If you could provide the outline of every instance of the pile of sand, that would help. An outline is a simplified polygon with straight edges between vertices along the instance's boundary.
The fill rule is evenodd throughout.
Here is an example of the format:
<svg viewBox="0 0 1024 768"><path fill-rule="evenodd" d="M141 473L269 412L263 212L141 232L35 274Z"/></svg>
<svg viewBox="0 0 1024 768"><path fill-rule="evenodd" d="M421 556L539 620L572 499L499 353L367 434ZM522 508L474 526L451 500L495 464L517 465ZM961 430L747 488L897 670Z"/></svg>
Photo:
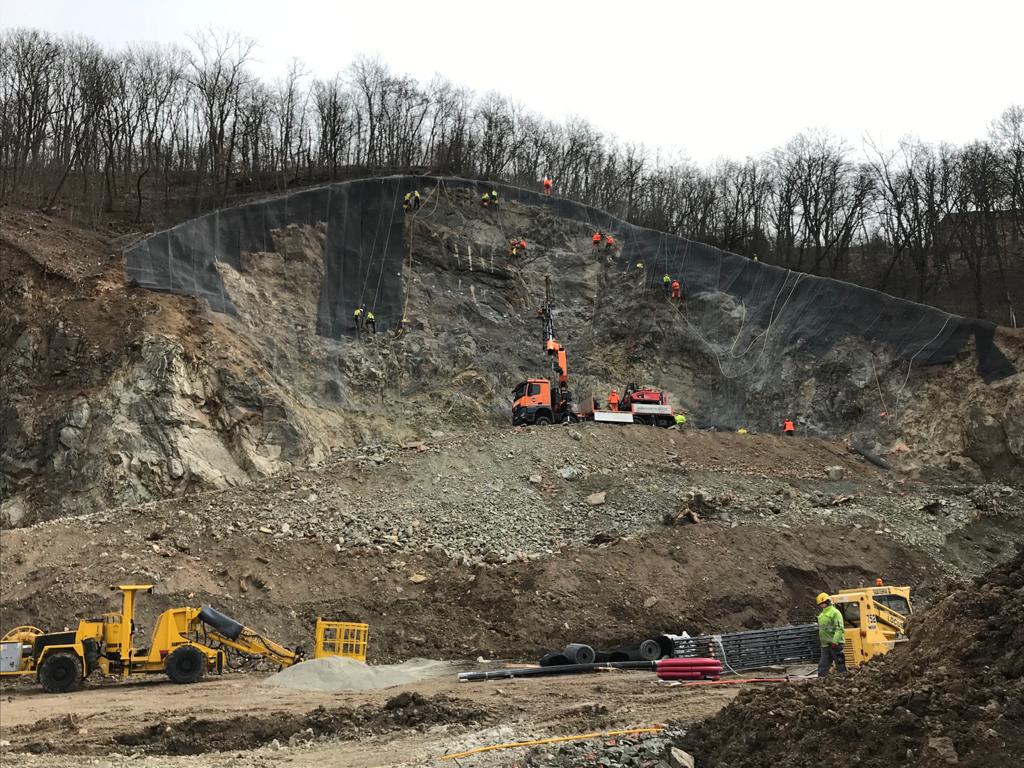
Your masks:
<svg viewBox="0 0 1024 768"><path fill-rule="evenodd" d="M283 670L264 681L265 685L308 691L355 691L381 689L406 684L448 673L452 668L449 663L426 659L411 659L400 664L371 666L353 659L341 657L330 657L321 659L308 660Z"/></svg>

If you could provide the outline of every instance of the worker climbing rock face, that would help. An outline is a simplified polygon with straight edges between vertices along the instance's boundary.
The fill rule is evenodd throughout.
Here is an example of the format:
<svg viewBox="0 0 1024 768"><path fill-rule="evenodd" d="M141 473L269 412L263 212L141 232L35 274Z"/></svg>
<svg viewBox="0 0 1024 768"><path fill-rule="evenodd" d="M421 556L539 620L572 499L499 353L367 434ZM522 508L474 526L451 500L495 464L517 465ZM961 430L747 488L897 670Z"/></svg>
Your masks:
<svg viewBox="0 0 1024 768"><path fill-rule="evenodd" d="M375 318L374 313L371 311L366 313L365 324L370 331L375 334L376 330Z"/></svg>
<svg viewBox="0 0 1024 768"><path fill-rule="evenodd" d="M407 192L404 196L403 201L403 210L407 211L410 210L412 203L412 193Z"/></svg>
<svg viewBox="0 0 1024 768"><path fill-rule="evenodd" d="M492 208L497 208L499 204L499 196L497 190L492 190L490 194L490 204Z"/></svg>
<svg viewBox="0 0 1024 768"><path fill-rule="evenodd" d="M602 235L599 231L595 231L592 236L592 250L596 253L599 247L602 240Z"/></svg>
<svg viewBox="0 0 1024 768"><path fill-rule="evenodd" d="M789 419L786 419L783 424L783 432L788 436L795 436L795 425L793 421Z"/></svg>
<svg viewBox="0 0 1024 768"><path fill-rule="evenodd" d="M667 294L671 290L672 279L669 274L664 274L662 280L663 286Z"/></svg>
<svg viewBox="0 0 1024 768"><path fill-rule="evenodd" d="M484 192L481 199L483 208L488 208L490 204L490 193Z"/></svg>
<svg viewBox="0 0 1024 768"><path fill-rule="evenodd" d="M543 185L543 190L545 195L550 195L552 190L552 181L549 177L545 176L542 183Z"/></svg>
<svg viewBox="0 0 1024 768"><path fill-rule="evenodd" d="M606 250L610 250L614 249L615 241L611 234L605 234L605 242Z"/></svg>
<svg viewBox="0 0 1024 768"><path fill-rule="evenodd" d="M361 329L363 322L363 307L357 307L353 313L353 318L355 327L357 331Z"/></svg>
<svg viewBox="0 0 1024 768"><path fill-rule="evenodd" d="M671 299L675 300L679 300L681 297L681 285L679 280L676 279L671 281Z"/></svg>
<svg viewBox="0 0 1024 768"><path fill-rule="evenodd" d="M819 678L825 678L834 663L838 673L846 673L846 667L844 654L845 628L842 614L833 604L828 594L823 592L817 595L816 603L819 610L818 623L819 642L821 649L817 674Z"/></svg>

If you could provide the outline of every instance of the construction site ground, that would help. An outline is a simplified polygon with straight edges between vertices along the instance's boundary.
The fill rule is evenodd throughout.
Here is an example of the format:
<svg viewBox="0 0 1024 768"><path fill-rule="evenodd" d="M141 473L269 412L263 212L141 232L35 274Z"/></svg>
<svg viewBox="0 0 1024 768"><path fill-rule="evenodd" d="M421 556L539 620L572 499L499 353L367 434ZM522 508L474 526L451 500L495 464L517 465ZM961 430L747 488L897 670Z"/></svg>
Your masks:
<svg viewBox="0 0 1024 768"><path fill-rule="evenodd" d="M752 327L735 298L719 290L688 298L685 315L660 292L624 276L616 260L590 254L591 225L511 202L484 218L475 196L441 195L406 225L409 329L360 338L317 334L326 227L290 225L267 234L267 252L246 253L239 270L217 266L239 314L214 313L201 301L126 285L117 234L9 206L0 216L0 632L25 623L55 630L117 607L111 584L154 584L137 609L142 644L161 610L208 604L283 643L309 649L317 616L370 624L369 663L377 665L424 657L453 663L448 675L375 692L329 693L267 687L273 667L252 660L193 686L90 678L83 690L50 696L30 680L0 684L0 763L29 766L131 765L424 765L447 753L497 743L664 723L703 735L702 768L819 764L815 745L787 752L795 726L775 728L776 700L800 717L806 743L816 742L818 710L840 711L844 682L802 681L784 689L664 688L645 672L459 685L456 670L535 662L543 653L580 640L607 649L667 632L712 633L812 622L815 594L884 580L912 587L915 607L948 606L918 659L935 689L969 687L974 665L1024 643L1019 634L972 655L930 666L945 638L983 637L987 611L1022 600L1020 582L998 578L969 627L957 622L955 589L1009 560L1023 538L1024 375L986 384L968 347L951 364L918 369L854 334L823 356L768 345L770 327ZM630 381L661 384L691 419L682 429L586 424L511 428L508 394L521 378L546 371L535 315L544 273L552 276L577 392L604 395ZM986 678L985 698L959 709L918 707L920 675L901 682L909 734L884 756L890 766L912 750L918 765L932 767L930 741L956 737L963 764L982 765L1005 744L1021 669L1004 665ZM892 705L881 672L851 681L877 706L852 707L847 730L877 726ZM459 765L594 765L595 751L552 756L499 751ZM735 747L752 713L767 713L749 738L771 740L764 761ZM996 335L1012 361L1024 365L1024 338L1002 328ZM531 255L517 262L504 256L512 233L528 238ZM796 437L783 437L774 423L804 408ZM969 722L980 742L960 737L953 721ZM637 765L603 750L605 767ZM982 706L996 736L974 726ZM835 754L854 748L860 734L847 735ZM944 668L964 661L952 687Z"/></svg>
<svg viewBox="0 0 1024 768"><path fill-rule="evenodd" d="M475 436L428 437L415 448L387 447L336 457L320 468L272 477L251 485L1 531L5 559L0 591L4 627L33 622L50 626L112 608L110 582L153 582L157 589L140 603L140 633L166 606L210 604L286 643L309 645L315 616L366 621L371 625L370 662L379 663L423 656L462 663L444 677L371 693L326 693L269 689L260 682L271 670L263 666L185 687L158 680L123 683L90 681L85 690L62 696L45 694L29 683L4 685L0 737L22 765L134 764L140 754L152 765L418 765L473 746L665 722L686 723L710 715L731 701L735 688L661 689L650 672L458 685L457 668L493 668L499 661L534 662L542 652L577 639L608 646L661 633L729 631L813 620L812 596L820 589L867 583L877 576L912 585L921 604L956 580L1003 558L1021 533L1020 494L1007 486L937 487L891 476L850 453L842 443L811 439L579 425L566 427L486 430ZM511 752L472 758L480 764L509 765ZM416 498L419 520L401 518L402 500Z"/></svg>
<svg viewBox="0 0 1024 768"><path fill-rule="evenodd" d="M159 682L96 685L70 696L49 695L34 688L5 686L2 724L7 756L25 766L136 765L227 766L231 765L362 766L431 764L443 755L497 743L620 728L645 727L668 720L689 722L715 713L737 693L734 687L665 688L649 672L620 672L549 679L528 679L459 684L452 675L395 689L355 693L323 693L268 688L256 674L235 674L185 687ZM525 750L494 752L457 763L464 765L507 765ZM317 734L311 740L305 729L311 726Z"/></svg>

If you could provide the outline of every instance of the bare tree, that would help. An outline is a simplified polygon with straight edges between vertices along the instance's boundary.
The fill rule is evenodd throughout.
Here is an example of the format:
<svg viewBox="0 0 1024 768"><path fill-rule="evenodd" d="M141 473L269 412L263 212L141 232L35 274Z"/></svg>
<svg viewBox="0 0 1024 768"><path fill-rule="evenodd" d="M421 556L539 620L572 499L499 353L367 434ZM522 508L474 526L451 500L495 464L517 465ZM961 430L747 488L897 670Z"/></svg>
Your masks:
<svg viewBox="0 0 1024 768"><path fill-rule="evenodd" d="M207 141L206 154L208 170L215 182L223 184L222 196L226 199L238 128L237 116L243 85L249 80L246 67L256 43L231 32L220 33L209 30L199 32L191 37L195 50L189 54L189 81L196 91L201 104Z"/></svg>

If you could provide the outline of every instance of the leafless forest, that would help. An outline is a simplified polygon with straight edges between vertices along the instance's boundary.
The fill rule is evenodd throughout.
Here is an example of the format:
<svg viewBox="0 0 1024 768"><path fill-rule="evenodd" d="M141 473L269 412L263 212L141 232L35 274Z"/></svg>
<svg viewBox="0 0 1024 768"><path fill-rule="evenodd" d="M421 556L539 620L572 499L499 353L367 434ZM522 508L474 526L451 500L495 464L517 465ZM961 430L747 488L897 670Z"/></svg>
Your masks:
<svg viewBox="0 0 1024 768"><path fill-rule="evenodd" d="M993 118L988 135L964 146L932 145L910 137L885 148L865 139L858 148L826 133L802 133L762 156L698 166L604 136L583 118L554 123L493 92L479 95L438 77L425 84L393 72L380 59L358 58L330 80L316 79L297 60L272 84L251 74L255 43L230 33L201 32L181 46L142 45L111 52L84 38L59 38L39 30L16 29L0 32L0 202L42 208L94 222L130 223L136 229L162 224L258 194L381 172L424 171L503 180L534 188L545 173L554 179L556 193L596 204L636 223L704 241L769 263L848 280L955 311L1017 326L1015 311L1024 296L1024 107L1015 104ZM730 119L696 114L693 119Z"/></svg>

